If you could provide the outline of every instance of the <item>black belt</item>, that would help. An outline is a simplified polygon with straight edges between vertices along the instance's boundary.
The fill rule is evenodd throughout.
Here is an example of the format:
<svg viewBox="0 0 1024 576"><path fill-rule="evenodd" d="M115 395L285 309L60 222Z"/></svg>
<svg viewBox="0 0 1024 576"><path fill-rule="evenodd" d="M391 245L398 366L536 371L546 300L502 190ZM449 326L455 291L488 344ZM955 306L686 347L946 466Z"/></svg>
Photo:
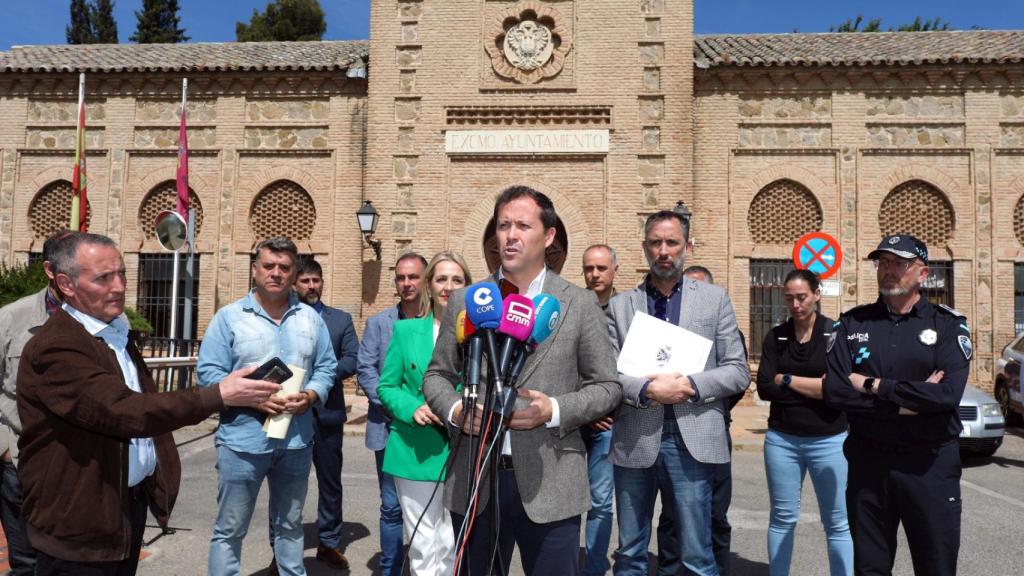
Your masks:
<svg viewBox="0 0 1024 576"><path fill-rule="evenodd" d="M498 470L510 470L514 469L513 460L511 456L502 454L498 461Z"/></svg>

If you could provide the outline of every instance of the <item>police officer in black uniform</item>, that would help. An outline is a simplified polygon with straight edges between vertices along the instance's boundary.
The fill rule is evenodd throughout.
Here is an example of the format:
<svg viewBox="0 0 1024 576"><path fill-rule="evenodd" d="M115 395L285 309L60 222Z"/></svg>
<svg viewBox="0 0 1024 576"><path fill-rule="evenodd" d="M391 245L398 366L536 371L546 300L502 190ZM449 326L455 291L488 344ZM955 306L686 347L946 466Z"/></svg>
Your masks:
<svg viewBox="0 0 1024 576"><path fill-rule="evenodd" d="M886 237L867 258L875 260L880 297L876 302L851 309L840 317L827 345L827 375L823 388L825 403L847 413L850 430L844 449L848 462L847 508L855 552L855 575L891 575L895 557L898 525L903 522L916 575L939 576L956 574L961 525L960 462L958 440L961 427L957 409L968 377L972 346L965 317L947 306L930 304L920 289L928 274L928 253L924 242L904 234Z"/></svg>

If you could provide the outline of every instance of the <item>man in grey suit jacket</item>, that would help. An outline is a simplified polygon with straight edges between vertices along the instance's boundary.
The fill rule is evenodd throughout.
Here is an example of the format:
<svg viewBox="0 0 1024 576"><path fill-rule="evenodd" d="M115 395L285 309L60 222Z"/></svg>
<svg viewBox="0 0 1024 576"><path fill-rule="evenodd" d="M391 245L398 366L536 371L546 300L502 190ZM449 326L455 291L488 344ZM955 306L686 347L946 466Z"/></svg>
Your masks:
<svg viewBox="0 0 1024 576"><path fill-rule="evenodd" d="M365 446L374 452L381 499L380 515L381 575L386 576L400 576L403 552L403 537L402 514L393 478L382 471L384 452L387 443L390 419L384 409L377 394L377 387L390 341L394 324L400 319L417 317L420 312L420 298L427 262L421 255L411 252L399 256L394 268L395 284L400 302L367 319L357 357L357 382L367 395L369 404L365 434Z"/></svg>
<svg viewBox="0 0 1024 576"><path fill-rule="evenodd" d="M682 274L691 245L688 238L689 223L681 214L665 210L653 214L646 220L643 247L651 271L641 285L612 299L608 309L608 323L613 349L620 350L637 311L674 323L713 342L704 371L693 374L653 374L643 379L619 374L624 397L615 417L611 450L619 527L619 547L615 554L614 571L615 575L647 575L647 555L656 492L661 492L663 505L671 508L678 532L680 556L688 574L718 575L711 543L711 499L714 465L729 462L728 433L725 424L726 398L748 388L750 376L731 301L722 288L684 278Z"/></svg>
<svg viewBox="0 0 1024 576"><path fill-rule="evenodd" d="M514 545L518 544L524 569L527 576L578 574L581 515L590 508L585 451L579 428L612 410L622 397L609 341L604 335L604 318L593 294L562 279L545 266L545 250L554 240L556 216L551 200L541 193L524 186L513 186L500 194L493 213L502 265L493 280L511 283L528 298L542 292L554 296L562 306L556 331L529 356L519 379L519 399L509 423L510 432L499 460L497 500L500 509L498 559L503 568L493 572L507 573ZM463 421L461 396L455 391L461 369L455 334L455 318L464 308L464 289L451 298L424 382L424 394L431 409L438 415L446 415L455 435ZM468 441L453 440L454 457L446 480L445 503L460 526L465 518L467 495L472 478L467 477ZM488 565L491 555L490 496L485 488L476 511L478 515L467 553L471 575L491 574ZM485 415L477 404L475 422L479 423ZM485 472L482 486L490 486L490 476Z"/></svg>

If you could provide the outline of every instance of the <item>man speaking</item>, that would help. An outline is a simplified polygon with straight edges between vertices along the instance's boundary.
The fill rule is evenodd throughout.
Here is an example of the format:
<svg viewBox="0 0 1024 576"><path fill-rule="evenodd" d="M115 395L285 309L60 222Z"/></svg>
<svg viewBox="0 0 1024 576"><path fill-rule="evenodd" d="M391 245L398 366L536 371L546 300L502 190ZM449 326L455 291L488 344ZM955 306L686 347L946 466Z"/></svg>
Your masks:
<svg viewBox="0 0 1024 576"><path fill-rule="evenodd" d="M547 195L525 186L513 186L499 194L493 214L502 266L491 280L529 298L545 292L557 299L561 307L560 325L530 356L521 372L518 405L508 422L511 430L499 460L497 504L499 510L496 572L507 574L513 548L517 543L526 576L578 574L581 515L590 509L585 447L578 428L613 410L622 396L603 315L593 294L568 283L545 266L545 250L554 241L556 213ZM442 323L433 358L424 378L424 395L434 414L447 415L449 425L462 425L464 407L455 387L461 380L455 319L464 308L465 290L453 295ZM453 441L454 456L446 482L445 506L454 512L456 527L464 521L468 489L473 479L468 477L467 464L473 458L467 441ZM484 493L476 510L478 516L467 553L470 575L491 574L491 501ZM478 404L472 417L478 424L485 415ZM490 477L485 470L481 485L490 486Z"/></svg>

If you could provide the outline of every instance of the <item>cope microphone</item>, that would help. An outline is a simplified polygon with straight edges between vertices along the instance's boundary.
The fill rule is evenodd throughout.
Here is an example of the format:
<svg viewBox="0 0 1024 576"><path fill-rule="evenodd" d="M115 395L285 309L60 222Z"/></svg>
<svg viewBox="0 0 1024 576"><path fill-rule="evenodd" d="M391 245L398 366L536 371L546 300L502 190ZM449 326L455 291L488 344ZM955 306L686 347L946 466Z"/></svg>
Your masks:
<svg viewBox="0 0 1024 576"><path fill-rule="evenodd" d="M497 345L494 331L501 325L502 311L502 299L500 290L496 284L489 282L480 282L470 286L465 293L465 309L467 313L467 318L476 329L477 334L482 336L489 362L489 367L491 375L500 385L501 377ZM471 346L469 357L471 364L475 364L478 370L481 359L479 354L475 354Z"/></svg>
<svg viewBox="0 0 1024 576"><path fill-rule="evenodd" d="M534 297L533 301L534 309L534 324L528 340L531 350L548 339L557 327L561 311L561 306L559 301L551 295L542 293ZM515 387L529 352L525 348L514 360L509 371L507 380L510 387Z"/></svg>

